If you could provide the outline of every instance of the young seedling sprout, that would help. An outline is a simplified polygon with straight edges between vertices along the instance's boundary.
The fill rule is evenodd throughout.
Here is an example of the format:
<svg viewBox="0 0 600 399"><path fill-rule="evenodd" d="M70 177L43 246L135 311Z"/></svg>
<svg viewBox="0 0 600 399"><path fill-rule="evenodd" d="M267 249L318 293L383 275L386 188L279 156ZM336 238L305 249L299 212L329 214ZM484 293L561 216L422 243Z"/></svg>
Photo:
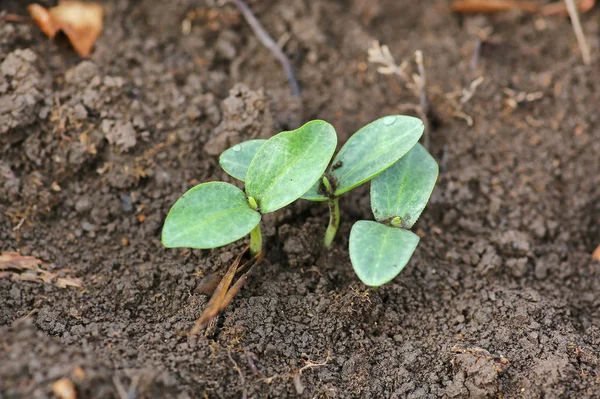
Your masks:
<svg viewBox="0 0 600 399"><path fill-rule="evenodd" d="M324 121L312 121L295 130L279 133L261 144L246 168L246 179L245 192L233 185L223 182L209 182L195 186L180 197L167 215L162 233L162 243L167 248L182 247L205 249L219 247L234 242L250 233L250 261L241 264L242 252L231 265L215 291L204 312L191 331L193 335L219 312L225 308L242 285L252 267L262 259L262 237L260 226L262 215L282 208L294 201L309 189L323 174L333 155L337 144L337 137L332 126ZM244 274L233 284L234 276L244 270Z"/></svg>
<svg viewBox="0 0 600 399"><path fill-rule="evenodd" d="M419 119L406 116L387 116L364 126L351 137L330 163L337 144L336 132L331 125L323 121L310 121L295 131L282 132L267 140L252 140L233 146L221 155L220 164L227 173L245 183L245 192L233 185L223 182L210 182L201 184L189 190L175 203L167 216L162 235L162 242L167 247L185 247L203 249L223 246L250 234L250 261L242 263L243 252L237 256L216 289L203 314L192 330L193 334L209 320L226 307L245 280L251 268L262 259L262 237L260 227L262 215L282 208L299 198L311 201L325 201L329 203L330 217L323 244L329 247L335 236L340 223L339 197L371 179L371 205L376 221L359 221L354 224L350 236L350 258L356 274L368 286L379 286L393 279L407 264L419 241L419 237L409 230L416 221L427 203L438 176L438 164L418 142L423 132L423 123ZM235 276L245 270L244 274L233 284Z"/></svg>
<svg viewBox="0 0 600 399"><path fill-rule="evenodd" d="M415 223L428 202L438 177L438 165L424 147L417 144L403 157L391 167L373 179L371 186L371 205L376 221L357 221L352 228L349 243L350 258L356 274L363 283L370 286L379 286L388 282L398 275L409 261L419 241L419 237L409 230Z"/></svg>
<svg viewBox="0 0 600 399"><path fill-rule="evenodd" d="M390 115L377 120L365 126L352 135L339 152L325 173L301 198L310 201L327 201L330 209L330 216L324 239L324 246L330 246L337 232L340 222L339 197L354 188L372 179L395 163L417 143L423 132L424 126L420 119L408 116ZM249 166L264 142L263 140L251 140L234 146L223 153L220 158L220 164L225 171L232 176L242 181L246 180Z"/></svg>
<svg viewBox="0 0 600 399"><path fill-rule="evenodd" d="M198 185L189 190L175 203L167 216L162 233L162 244L168 248L181 247L201 249L216 248L233 242L250 233L250 254L254 256L262 250L262 237L259 224L263 214L273 212L284 207L297 199L317 181L326 168L335 150L337 139L335 131L331 125L323 121L311 121L296 130L280 133L265 141L257 150L247 168L245 193L235 186L224 182L209 182Z"/></svg>

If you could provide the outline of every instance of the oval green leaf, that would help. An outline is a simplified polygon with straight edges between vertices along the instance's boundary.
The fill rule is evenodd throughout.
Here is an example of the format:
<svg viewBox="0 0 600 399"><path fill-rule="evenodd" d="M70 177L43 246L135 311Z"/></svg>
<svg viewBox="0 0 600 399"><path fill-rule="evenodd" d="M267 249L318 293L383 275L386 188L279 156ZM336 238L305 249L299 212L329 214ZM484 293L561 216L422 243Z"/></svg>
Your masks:
<svg viewBox="0 0 600 399"><path fill-rule="evenodd" d="M381 222L396 217L401 218L401 228L410 229L416 222L427 204L437 180L439 171L438 164L422 145L417 144L409 152L393 165L373 179L371 183L371 206L376 220Z"/></svg>
<svg viewBox="0 0 600 399"><path fill-rule="evenodd" d="M261 215L250 208L243 191L233 185L223 182L211 182L198 185L189 190L173 205L166 218L162 233L162 243L167 248L184 247L202 249L219 247L235 241L247 235L261 220Z"/></svg>
<svg viewBox="0 0 600 399"><path fill-rule="evenodd" d="M327 122L316 120L307 123L298 129L291 131L282 132L274 136L261 146L250 165L246 177L246 193L255 199L262 213L267 213L275 211L289 204L307 192L317 181L321 177L330 161L337 144L337 138L334 128Z"/></svg>
<svg viewBox="0 0 600 399"><path fill-rule="evenodd" d="M251 140L237 144L228 149L221 154L219 160L219 164L226 173L235 178L245 183L248 167L259 149L267 140L263 139L257 139L255 140Z"/></svg>
<svg viewBox="0 0 600 399"><path fill-rule="evenodd" d="M401 272L410 259L419 242L419 236L407 230L392 227L372 221L358 221L353 226L350 234L349 247L350 258L355 272L361 281L366 285L376 287L389 282Z"/></svg>
<svg viewBox="0 0 600 399"><path fill-rule="evenodd" d="M240 181L245 182L248 168L257 151L266 141L265 139L259 139L255 140L250 140L236 145L228 149L222 153L219 159L220 166L226 173ZM320 179L300 198L311 201L327 201L329 198L319 193Z"/></svg>
<svg viewBox="0 0 600 399"><path fill-rule="evenodd" d="M408 116L392 115L377 120L363 127L350 138L342 148L332 163L335 168L331 173L337 178L335 195L339 196L362 184L388 168L409 151L418 141L424 131L424 124L420 119Z"/></svg>

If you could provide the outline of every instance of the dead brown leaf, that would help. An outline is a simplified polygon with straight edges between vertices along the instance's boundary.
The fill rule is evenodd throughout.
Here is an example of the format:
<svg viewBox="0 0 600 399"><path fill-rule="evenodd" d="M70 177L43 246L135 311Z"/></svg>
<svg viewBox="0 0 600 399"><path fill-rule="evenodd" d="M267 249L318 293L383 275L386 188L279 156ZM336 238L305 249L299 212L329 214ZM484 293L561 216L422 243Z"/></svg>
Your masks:
<svg viewBox="0 0 600 399"><path fill-rule="evenodd" d="M27 9L33 19L48 37L53 38L58 31L63 31L78 54L83 57L88 57L94 44L101 32L103 27L103 8L98 4L63 0L55 7L48 9L38 4L30 4Z"/></svg>
<svg viewBox="0 0 600 399"><path fill-rule="evenodd" d="M76 399L77 395L74 383L70 379L66 378L63 378L58 380L52 384L52 389L54 393L58 398L63 399Z"/></svg>
<svg viewBox="0 0 600 399"><path fill-rule="evenodd" d="M451 5L451 9L453 12L464 13L495 13L509 10L516 9L528 12L538 12L540 9L540 5L534 2L528 1L504 0L454 0Z"/></svg>
<svg viewBox="0 0 600 399"><path fill-rule="evenodd" d="M204 327L216 316L227 307L242 287L246 280L250 272L255 265L261 262L264 255L262 251L240 266L240 263L244 255L249 249L247 246L236 258L227 271L216 288L203 313L190 332L190 335L195 335ZM237 273L243 273L233 285L232 283Z"/></svg>
<svg viewBox="0 0 600 399"><path fill-rule="evenodd" d="M541 9L542 14L546 16L557 15L561 15L565 16L569 14L568 13L565 2L563 1L557 1L543 6ZM582 0L578 2L577 7L578 12L582 14L587 12L592 9L595 4L595 0Z"/></svg>
<svg viewBox="0 0 600 399"><path fill-rule="evenodd" d="M53 272L45 269L45 264L40 260L31 256L24 256L15 252L4 252L0 254L0 278L4 277L8 277L16 281L29 281L54 285L59 288L65 288L69 286L81 288L83 284L82 280L67 276L59 278L59 274L68 271L67 269L59 269Z"/></svg>
<svg viewBox="0 0 600 399"><path fill-rule="evenodd" d="M549 4L544 5L531 1L507 0L454 0L451 5L451 11L459 13L494 13L512 10L519 10L531 13L540 13L547 16L552 15L567 15L567 10L564 1L560 0ZM582 0L577 3L578 12L584 13L590 10L595 5L595 0Z"/></svg>
<svg viewBox="0 0 600 399"><path fill-rule="evenodd" d="M600 246L599 244L593 252L592 255L592 259L597 260L595 261L600 261Z"/></svg>

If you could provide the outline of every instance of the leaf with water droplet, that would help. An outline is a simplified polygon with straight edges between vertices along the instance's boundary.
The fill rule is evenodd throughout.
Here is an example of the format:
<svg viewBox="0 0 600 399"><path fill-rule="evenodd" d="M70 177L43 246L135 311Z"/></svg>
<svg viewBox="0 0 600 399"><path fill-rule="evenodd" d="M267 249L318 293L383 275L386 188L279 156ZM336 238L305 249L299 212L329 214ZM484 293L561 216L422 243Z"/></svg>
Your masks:
<svg viewBox="0 0 600 399"><path fill-rule="evenodd" d="M222 153L219 159L219 163L224 171L233 177L243 182L246 180L246 176L249 165L259 149L267 140L261 139L251 140L233 146Z"/></svg>
<svg viewBox="0 0 600 399"><path fill-rule="evenodd" d="M376 220L381 221L398 218L401 222L400 226L407 229L411 228L417 220L428 202L438 177L438 164L422 145L416 144L411 150L392 166L374 178L371 184L371 207Z"/></svg>
<svg viewBox="0 0 600 399"><path fill-rule="evenodd" d="M418 141L424 131L424 123L419 119L414 117L397 115L391 115L379 119L365 126L358 131L347 141L333 161L331 165L340 165L335 168L330 168L330 173L335 177L336 187L335 195L338 196L343 194L371 179L392 165L412 148Z"/></svg>
<svg viewBox="0 0 600 399"><path fill-rule="evenodd" d="M390 281L400 273L409 261L419 242L419 236L408 230L393 227L372 221L358 221L353 226L350 234L349 247L350 258L355 272L361 281L368 286L380 286Z"/></svg>

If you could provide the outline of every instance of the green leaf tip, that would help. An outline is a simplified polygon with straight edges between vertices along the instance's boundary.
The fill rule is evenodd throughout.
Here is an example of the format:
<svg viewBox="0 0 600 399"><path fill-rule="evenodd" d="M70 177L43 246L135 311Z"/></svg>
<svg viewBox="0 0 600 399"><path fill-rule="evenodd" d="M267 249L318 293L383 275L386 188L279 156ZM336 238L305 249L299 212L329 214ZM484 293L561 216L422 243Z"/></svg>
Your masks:
<svg viewBox="0 0 600 399"><path fill-rule="evenodd" d="M437 180L439 171L437 163L422 145L417 144L404 156L392 166L373 179L371 186L371 207L376 220L382 222L392 219L394 220L398 219L402 222L398 227L409 229L415 224L428 202Z"/></svg>
<svg viewBox="0 0 600 399"><path fill-rule="evenodd" d="M336 179L336 188L335 195L339 196L371 179L392 165L412 148L418 141L424 131L424 123L419 119L414 117L398 115L391 115L379 119L361 128L347 141L333 161L330 172Z"/></svg>
<svg viewBox="0 0 600 399"><path fill-rule="evenodd" d="M349 247L350 258L354 271L362 282L369 286L377 287L390 281L400 273L409 261L419 242L419 236L407 230L388 226L374 221L358 221L353 226L350 234Z"/></svg>
<svg viewBox="0 0 600 399"><path fill-rule="evenodd" d="M246 175L246 193L255 199L262 213L267 213L275 211L291 203L307 192L322 176L330 161L337 144L337 137L333 126L326 122L318 120L308 122L298 129L279 133L268 140L260 147L251 162Z"/></svg>
<svg viewBox="0 0 600 399"><path fill-rule="evenodd" d="M169 248L182 247L204 249L219 247L235 241L247 235L261 221L261 215L250 207L245 195L239 188L224 182L210 182L198 185L187 191L173 206L167 216L162 232L162 242L164 246Z"/></svg>
<svg viewBox="0 0 600 399"><path fill-rule="evenodd" d="M248 168L252 160L260 148L267 140L263 139L256 139L247 141L237 144L226 150L219 156L219 164L226 173L235 178L245 183Z"/></svg>

